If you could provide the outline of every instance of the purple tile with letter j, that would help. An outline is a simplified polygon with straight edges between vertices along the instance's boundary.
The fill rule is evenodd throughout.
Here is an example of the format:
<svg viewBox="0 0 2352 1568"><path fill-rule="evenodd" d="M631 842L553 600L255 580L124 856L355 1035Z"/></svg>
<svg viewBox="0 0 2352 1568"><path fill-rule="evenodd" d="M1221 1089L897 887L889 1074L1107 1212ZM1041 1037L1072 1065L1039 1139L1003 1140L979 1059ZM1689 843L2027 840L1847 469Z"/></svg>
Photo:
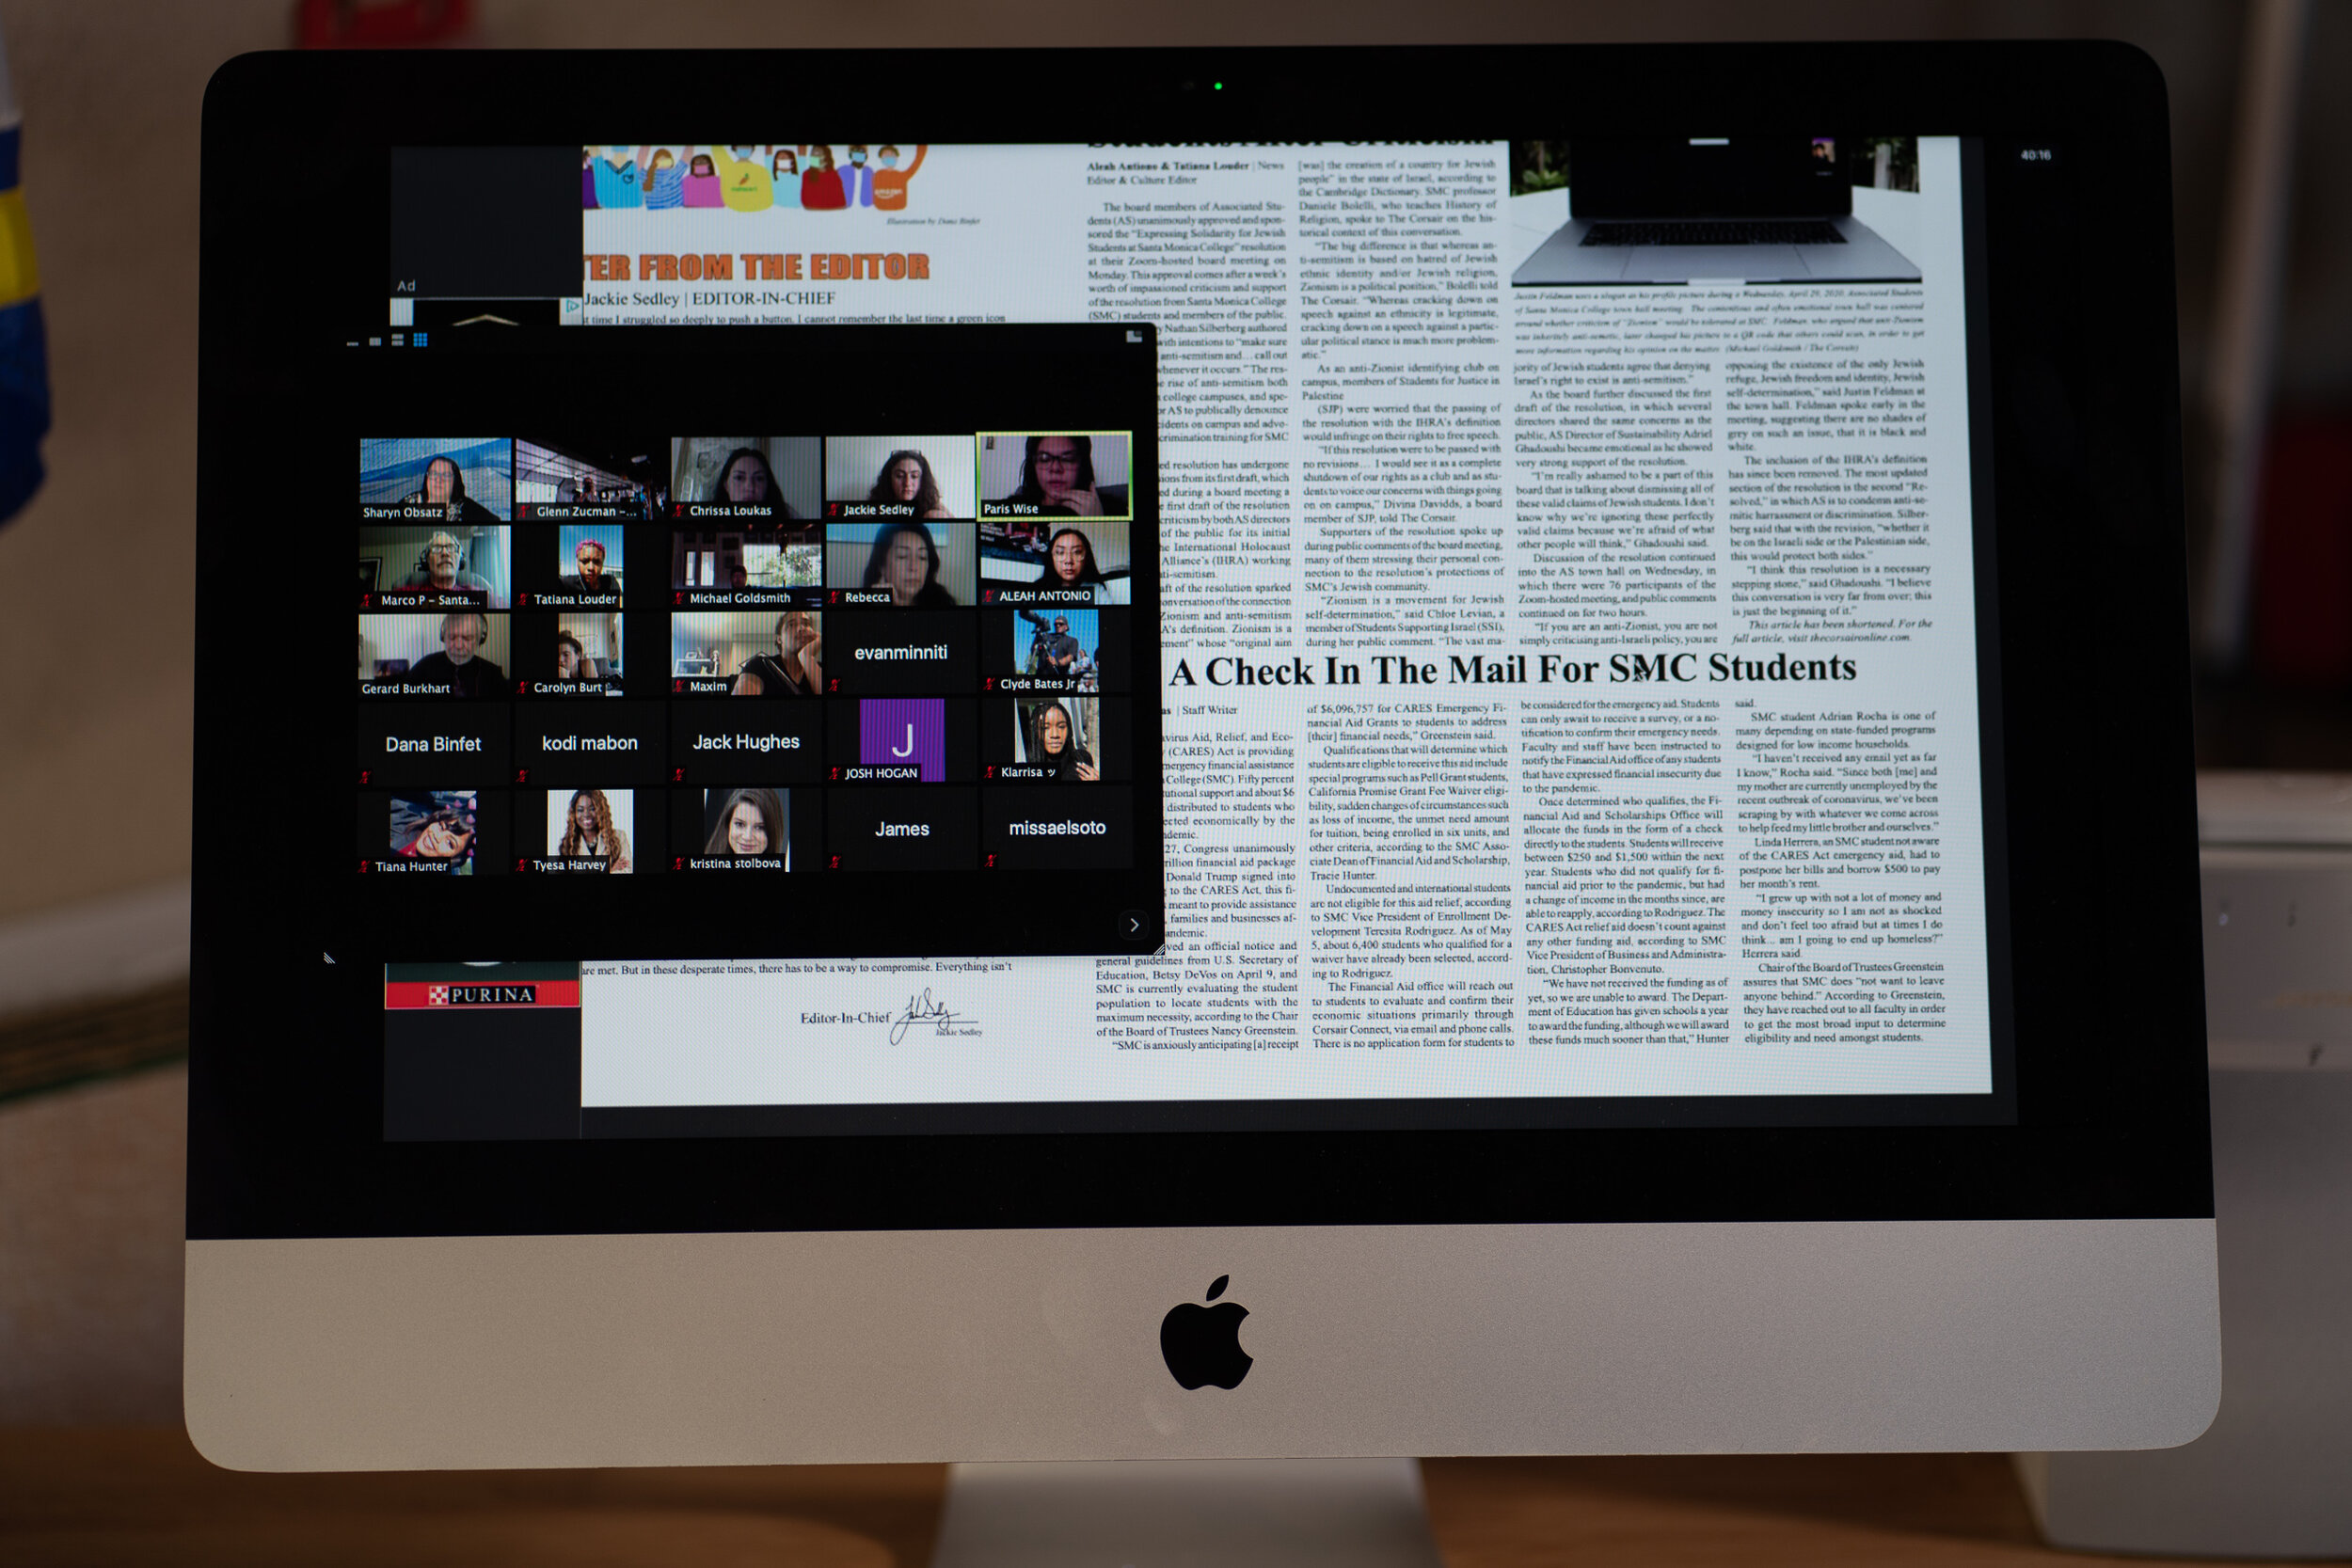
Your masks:
<svg viewBox="0 0 2352 1568"><path fill-rule="evenodd" d="M895 769L918 768L920 782L943 782L945 777L945 701L935 699L866 699L859 704L860 764Z"/></svg>

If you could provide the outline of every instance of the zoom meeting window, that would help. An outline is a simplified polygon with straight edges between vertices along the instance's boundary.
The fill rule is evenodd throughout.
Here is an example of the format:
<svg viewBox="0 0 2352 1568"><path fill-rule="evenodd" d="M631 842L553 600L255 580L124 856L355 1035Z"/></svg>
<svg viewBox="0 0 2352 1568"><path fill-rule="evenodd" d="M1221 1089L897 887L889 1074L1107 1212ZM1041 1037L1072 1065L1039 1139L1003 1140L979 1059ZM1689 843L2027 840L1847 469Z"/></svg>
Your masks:
<svg viewBox="0 0 2352 1568"><path fill-rule="evenodd" d="M1136 863L1131 780L1132 434L1122 430L844 436L363 437L358 440L358 692L361 702L358 872L383 876L912 873L1126 870ZM1082 479L1093 499L1087 515L1049 515L1018 497L1042 474Z"/></svg>
<svg viewBox="0 0 2352 1568"><path fill-rule="evenodd" d="M705 324L1148 322L1157 326L1164 582L1158 652L1116 664L1125 506L1118 432L959 429L946 436L669 436L610 451L516 436L511 479L455 545L388 541L381 568L466 597L362 614L362 689L446 675L454 637L515 689L514 742L627 735L675 765L744 708L726 693L822 689L787 752L753 752L666 792L601 752L569 752L503 800L392 792L365 805L383 856L421 844L527 871L662 866L860 864L1013 852L1057 866L1093 846L1003 836L1028 790L1107 794L1127 770L1136 705L1165 721L1166 942L1152 952L652 965L597 958L551 1003L580 1076L571 1134L1182 1126L1273 1125L1570 1124L1615 1119L2006 1120L2012 1115L1997 981L2003 926L1982 737L1994 672L1976 632L1991 556L1971 484L1970 144L1956 138L1817 135L1406 145L1179 148L652 145L547 153L581 204L578 281L552 310L580 328ZM565 466L668 521L667 558L620 560L600 517L520 519ZM661 720L596 698L645 657L596 578L665 593ZM914 846L874 836L899 800L979 781L979 811ZM423 446L388 444L386 490L434 483ZM859 512L878 497L934 519L929 546ZM447 974L392 974L395 1028ZM777 512L755 529L729 510L739 475ZM456 442L445 463L471 481L504 447ZM950 689L927 649L972 674Z"/></svg>

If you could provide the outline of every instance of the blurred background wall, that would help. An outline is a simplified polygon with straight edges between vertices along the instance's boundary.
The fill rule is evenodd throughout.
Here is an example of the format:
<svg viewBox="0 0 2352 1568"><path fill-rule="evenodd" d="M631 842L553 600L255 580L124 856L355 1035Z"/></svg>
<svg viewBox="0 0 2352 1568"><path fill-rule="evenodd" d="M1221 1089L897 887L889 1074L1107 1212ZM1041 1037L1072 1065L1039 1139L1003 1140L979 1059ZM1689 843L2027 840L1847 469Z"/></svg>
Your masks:
<svg viewBox="0 0 2352 1568"><path fill-rule="evenodd" d="M41 258L56 412L47 487L0 536L0 962L29 968L41 946L6 939L77 902L167 886L187 874L190 756L198 142L202 87L220 60L291 38L293 0L0 0L0 19L25 119L23 184ZM470 43L487 47L1425 43L1793 39L2111 37L2137 43L2157 61L2171 86L2184 384L2194 405L2212 362L2228 178L2242 101L2248 8L2235 0L1944 0L1929 3L1680 0L1368 6L1349 0L974 4L907 0L883 8L711 0L477 0ZM2201 763L2352 769L2352 186L2351 4L2318 0L2301 43L2277 350L2270 372L2268 486L2260 493L2243 656L2198 675ZM183 1076L170 1067L0 1102L0 1421L177 1420ZM266 609L251 618L238 656L264 665L284 657ZM255 824L212 823L197 831L249 833Z"/></svg>

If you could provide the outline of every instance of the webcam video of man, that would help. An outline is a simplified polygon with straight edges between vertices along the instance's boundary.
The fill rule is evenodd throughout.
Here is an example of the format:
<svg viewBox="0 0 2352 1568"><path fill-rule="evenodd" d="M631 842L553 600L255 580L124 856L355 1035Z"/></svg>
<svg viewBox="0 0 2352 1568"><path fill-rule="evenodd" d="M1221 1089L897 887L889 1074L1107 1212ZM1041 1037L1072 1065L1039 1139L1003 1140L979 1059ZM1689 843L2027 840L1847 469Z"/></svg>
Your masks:
<svg viewBox="0 0 2352 1568"><path fill-rule="evenodd" d="M514 447L515 512L518 520L553 522L652 520L668 515L667 438L621 443L553 438L516 438Z"/></svg>
<svg viewBox="0 0 2352 1568"><path fill-rule="evenodd" d="M1017 672L1026 689L1059 688L1083 691L1100 689L1100 617L1096 610L1056 608L1016 610L1010 621Z"/></svg>
<svg viewBox="0 0 2352 1568"><path fill-rule="evenodd" d="M481 527L510 521L512 511L512 439L505 437L445 437L441 438L361 438L359 442L359 497L361 520L457 524Z"/></svg>
<svg viewBox="0 0 2352 1568"><path fill-rule="evenodd" d="M510 606L510 528L446 523L436 527L363 526L358 531L358 587L364 608L507 610Z"/></svg>
<svg viewBox="0 0 2352 1568"><path fill-rule="evenodd" d="M673 534L672 584L675 604L684 607L804 604L814 607L821 602L823 580L823 531L820 523L786 521L771 528L747 528L739 523L722 529L680 529Z"/></svg>
<svg viewBox="0 0 2352 1568"><path fill-rule="evenodd" d="M822 691L822 616L818 610L796 608L774 612L691 612L672 614L672 685L676 693L780 698L818 696Z"/></svg>
<svg viewBox="0 0 2352 1568"><path fill-rule="evenodd" d="M362 696L445 696L467 699L494 699L507 694L508 615L468 610L440 613L364 613L358 616L358 673Z"/></svg>

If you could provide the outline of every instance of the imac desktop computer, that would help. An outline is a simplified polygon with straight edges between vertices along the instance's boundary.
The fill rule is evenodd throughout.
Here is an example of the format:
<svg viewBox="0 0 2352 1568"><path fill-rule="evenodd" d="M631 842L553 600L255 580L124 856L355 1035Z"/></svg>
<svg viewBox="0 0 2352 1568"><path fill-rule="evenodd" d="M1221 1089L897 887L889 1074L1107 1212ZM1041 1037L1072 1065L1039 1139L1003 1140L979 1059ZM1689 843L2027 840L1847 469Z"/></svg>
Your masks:
<svg viewBox="0 0 2352 1568"><path fill-rule="evenodd" d="M2094 45L1370 51L248 55L217 73L205 104L186 1421L201 1452L247 1469L1379 1457L1422 1454L2130 1448L2184 1443L2211 1419L2219 1382L2185 647L2166 99L2144 56ZM898 142L680 144L660 138L782 130ZM1905 265L1841 265L1866 241ZM1564 232L1613 264L1561 262Z"/></svg>

